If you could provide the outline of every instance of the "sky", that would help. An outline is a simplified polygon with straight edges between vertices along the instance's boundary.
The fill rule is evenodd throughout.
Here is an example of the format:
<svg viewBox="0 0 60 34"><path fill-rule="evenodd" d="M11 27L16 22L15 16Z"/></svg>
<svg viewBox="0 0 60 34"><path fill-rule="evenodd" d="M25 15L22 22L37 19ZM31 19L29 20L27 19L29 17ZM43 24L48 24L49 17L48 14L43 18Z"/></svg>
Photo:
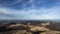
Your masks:
<svg viewBox="0 0 60 34"><path fill-rule="evenodd" d="M42 20L50 19L48 20L56 19L60 19L60 0L0 0L0 20L39 20L44 19Z"/></svg>

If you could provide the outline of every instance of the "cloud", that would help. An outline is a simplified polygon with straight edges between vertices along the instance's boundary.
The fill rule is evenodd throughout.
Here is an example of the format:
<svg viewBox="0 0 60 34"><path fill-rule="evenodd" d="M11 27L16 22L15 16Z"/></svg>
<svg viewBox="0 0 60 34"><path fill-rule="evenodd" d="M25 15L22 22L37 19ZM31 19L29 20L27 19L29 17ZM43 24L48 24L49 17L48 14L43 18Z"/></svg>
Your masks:
<svg viewBox="0 0 60 34"><path fill-rule="evenodd" d="M26 20L30 19L34 20L35 19L39 20L37 19L60 19L59 13L60 15L60 9L58 5L57 7L55 6L53 7L48 9L44 8L38 9L30 9L26 10L28 9L24 10L15 10L6 8L2 8L1 6L0 11L0 19L26 19Z"/></svg>
<svg viewBox="0 0 60 34"><path fill-rule="evenodd" d="M4 5L9 6L10 5L14 5L20 2L22 0L11 0L13 1L9 0L0 0L0 5Z"/></svg>
<svg viewBox="0 0 60 34"><path fill-rule="evenodd" d="M27 19L25 20L33 19L31 20L38 19L36 20L41 19L60 19L60 15L59 17L60 11L60 0L17 0L9 1L11 0L8 1L0 0L0 19L4 19L2 20L7 19L14 19L12 20L19 19L17 20L22 19ZM16 8L16 9L15 10L15 8ZM23 8L23 9L22 10L22 8Z"/></svg>
<svg viewBox="0 0 60 34"><path fill-rule="evenodd" d="M39 9L43 7L48 8L52 7L53 6L60 5L60 0L11 0L13 1L9 0L0 0L0 6L7 7L13 9L23 9L21 10L28 8L28 9L31 8Z"/></svg>

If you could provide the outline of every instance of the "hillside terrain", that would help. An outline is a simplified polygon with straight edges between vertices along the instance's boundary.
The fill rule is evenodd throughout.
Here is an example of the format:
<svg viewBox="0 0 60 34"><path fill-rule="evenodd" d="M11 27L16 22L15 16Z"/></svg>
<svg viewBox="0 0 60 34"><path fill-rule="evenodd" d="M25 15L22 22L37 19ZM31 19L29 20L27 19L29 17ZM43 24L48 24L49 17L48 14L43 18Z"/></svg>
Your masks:
<svg viewBox="0 0 60 34"><path fill-rule="evenodd" d="M60 23L47 23L49 22L45 23L34 24L30 23L25 24L19 23L15 23L11 22L13 23L1 24L0 27L0 34L60 34Z"/></svg>

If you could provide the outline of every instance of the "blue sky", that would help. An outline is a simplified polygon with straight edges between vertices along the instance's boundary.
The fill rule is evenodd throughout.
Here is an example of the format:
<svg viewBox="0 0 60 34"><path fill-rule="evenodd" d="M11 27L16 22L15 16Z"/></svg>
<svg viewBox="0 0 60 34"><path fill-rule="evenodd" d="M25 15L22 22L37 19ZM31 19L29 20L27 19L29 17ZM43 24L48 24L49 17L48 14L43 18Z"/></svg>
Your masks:
<svg viewBox="0 0 60 34"><path fill-rule="evenodd" d="M0 20L35 20L48 19L60 19L60 0L0 0Z"/></svg>

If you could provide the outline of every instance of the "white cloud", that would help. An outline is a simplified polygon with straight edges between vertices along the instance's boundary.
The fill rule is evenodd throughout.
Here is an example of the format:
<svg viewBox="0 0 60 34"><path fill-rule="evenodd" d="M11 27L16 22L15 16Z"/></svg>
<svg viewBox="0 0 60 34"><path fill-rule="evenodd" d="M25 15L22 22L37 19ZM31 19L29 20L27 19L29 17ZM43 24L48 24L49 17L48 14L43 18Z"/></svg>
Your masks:
<svg viewBox="0 0 60 34"><path fill-rule="evenodd" d="M53 7L49 9L43 8L39 9L35 9L23 10L11 10L13 9L4 8L0 7L0 19L60 19L60 15L59 17L60 11L60 7L55 7L57 6ZM5 16L4 17L4 15L5 15Z"/></svg>

